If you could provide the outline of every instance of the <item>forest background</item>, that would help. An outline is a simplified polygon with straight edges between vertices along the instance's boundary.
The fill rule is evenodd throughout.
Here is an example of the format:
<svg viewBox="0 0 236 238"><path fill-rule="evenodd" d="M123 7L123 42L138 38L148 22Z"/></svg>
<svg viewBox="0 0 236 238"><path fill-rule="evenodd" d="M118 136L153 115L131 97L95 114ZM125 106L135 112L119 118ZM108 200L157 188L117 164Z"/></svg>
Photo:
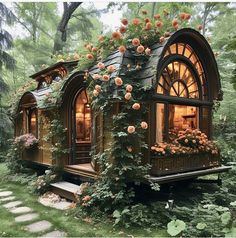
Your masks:
<svg viewBox="0 0 236 238"><path fill-rule="evenodd" d="M9 144L8 139L13 138L13 129L12 106L17 102L24 91L30 87L36 87L28 76L55 62L63 55L67 55L67 58L72 60L77 51L82 49L87 42L95 43L99 35L104 34L110 34L114 28L119 26L119 17L126 17L130 19L140 14L143 9L147 10L150 17L156 13L165 9L169 11L173 18L181 12L187 12L191 13L191 25L202 25L203 28L201 33L207 38L215 54L221 77L222 88L224 95L224 99L216 106L214 116L214 138L220 145L223 160L235 160L236 156L236 56L236 3L215 3L211 2L197 3L190 2L180 3L175 3L171 2L165 3L152 2L146 3L124 2L106 2L98 4L86 2L61 3L49 2L45 3L35 2L26 2L22 3L18 2L4 3L0 3L0 157L4 159Z"/></svg>

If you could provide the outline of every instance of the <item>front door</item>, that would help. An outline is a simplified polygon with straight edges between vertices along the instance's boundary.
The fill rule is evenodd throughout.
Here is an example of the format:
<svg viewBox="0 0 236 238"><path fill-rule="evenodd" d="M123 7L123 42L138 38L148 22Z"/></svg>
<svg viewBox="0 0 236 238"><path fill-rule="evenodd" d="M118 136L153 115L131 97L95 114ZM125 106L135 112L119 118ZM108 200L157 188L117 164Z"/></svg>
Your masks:
<svg viewBox="0 0 236 238"><path fill-rule="evenodd" d="M72 124L72 135L73 153L72 164L76 164L87 163L91 162L90 152L91 150L91 111L89 102L87 94L85 89L81 89L76 95L73 103L72 118L73 123Z"/></svg>

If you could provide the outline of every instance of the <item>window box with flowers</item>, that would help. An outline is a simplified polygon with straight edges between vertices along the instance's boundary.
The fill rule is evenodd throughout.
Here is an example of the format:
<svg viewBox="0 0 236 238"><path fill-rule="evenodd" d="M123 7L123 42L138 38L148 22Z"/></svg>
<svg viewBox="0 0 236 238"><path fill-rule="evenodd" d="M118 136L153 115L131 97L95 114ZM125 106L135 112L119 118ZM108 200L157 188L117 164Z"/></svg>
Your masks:
<svg viewBox="0 0 236 238"><path fill-rule="evenodd" d="M158 143L151 147L152 154L151 159L152 168L151 170L151 174L160 176L170 174L181 172L192 171L194 170L208 168L220 165L219 158L219 151L217 147L214 142L210 141L204 133L197 129L194 130L189 129L179 132L173 136L170 143L162 142L163 143Z"/></svg>
<svg viewBox="0 0 236 238"><path fill-rule="evenodd" d="M26 134L16 137L14 142L18 149L22 154L22 156L30 160L35 160L33 159L37 156L38 150L38 140L33 134L29 133L27 134Z"/></svg>

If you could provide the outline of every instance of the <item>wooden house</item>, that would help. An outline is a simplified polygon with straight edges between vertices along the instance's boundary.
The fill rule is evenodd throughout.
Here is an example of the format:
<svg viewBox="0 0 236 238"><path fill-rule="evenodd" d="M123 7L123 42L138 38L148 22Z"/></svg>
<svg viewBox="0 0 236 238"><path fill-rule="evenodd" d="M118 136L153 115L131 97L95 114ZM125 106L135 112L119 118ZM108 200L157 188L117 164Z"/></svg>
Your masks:
<svg viewBox="0 0 236 238"><path fill-rule="evenodd" d="M181 130L188 128L202 130L210 139L212 135L212 114L214 100L222 100L221 84L218 70L214 55L211 48L205 38L198 32L192 29L185 28L177 31L169 36L164 43L151 46L152 56L143 66L139 73L139 79L143 85L155 89L147 92L150 94L147 103L149 108L148 125L146 140L149 150L143 159L144 163L150 163L152 167L150 174L153 180L161 183L197 177L203 175L226 171L230 167L222 166L219 160L219 156L208 154L201 156L180 156L174 159L169 158L155 158L151 151L151 146L157 142L168 141L169 131L176 129ZM70 151L63 159L64 170L69 173L91 178L96 178L99 174L99 168L91 159L90 152L92 146L96 147L96 153L103 151L110 146L111 134L110 127L110 120L109 116L103 117L102 113L91 112L90 100L86 90L87 84L84 76L91 77L98 72L98 67L94 66L87 72L74 70L78 65L77 61L71 62L60 62L38 72L30 77L38 82L38 87L33 91L27 92L21 97L15 119L15 135L18 136L25 133L33 133L39 140L39 149L33 154L23 154L23 159L47 166L52 164L52 155L49 150L41 149L51 145L41 139L47 132L48 119L54 112L53 106L46 108L40 107L40 102L50 91L49 85L61 80L66 80L61 92L60 117L67 129L66 140L66 146ZM136 59L131 50L127 50L124 55L117 51L107 57L103 63L107 66L114 65L117 69L111 77L119 76L121 70L128 65L136 65ZM114 115L120 108L113 101L114 107Z"/></svg>

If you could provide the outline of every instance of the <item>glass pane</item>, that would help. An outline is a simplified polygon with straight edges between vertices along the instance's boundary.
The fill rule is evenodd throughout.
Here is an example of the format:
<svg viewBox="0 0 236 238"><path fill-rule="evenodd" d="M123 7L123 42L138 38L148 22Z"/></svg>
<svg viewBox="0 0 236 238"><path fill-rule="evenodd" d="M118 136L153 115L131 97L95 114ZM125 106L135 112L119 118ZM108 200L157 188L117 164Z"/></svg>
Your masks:
<svg viewBox="0 0 236 238"><path fill-rule="evenodd" d="M182 55L183 53L184 48L184 44L180 43L178 43L178 54Z"/></svg>
<svg viewBox="0 0 236 238"><path fill-rule="evenodd" d="M75 113L76 121L76 142L90 142L91 140L91 113L90 106L88 102L88 97L87 99L86 91L82 91L78 96L76 100L76 115Z"/></svg>
<svg viewBox="0 0 236 238"><path fill-rule="evenodd" d="M158 143L163 142L164 136L164 104L160 103L157 103L156 106L156 142Z"/></svg>
<svg viewBox="0 0 236 238"><path fill-rule="evenodd" d="M36 116L36 111L35 110L31 112L30 117L30 128L29 129L30 133L32 133L36 138L36 133L37 135L36 130L36 119L37 121Z"/></svg>
<svg viewBox="0 0 236 238"><path fill-rule="evenodd" d="M188 129L194 129L199 128L198 115L198 111L199 111L197 107L182 105L169 105L169 128L170 132L176 134L178 131Z"/></svg>
<svg viewBox="0 0 236 238"><path fill-rule="evenodd" d="M170 50L171 54L176 54L176 44L172 44L170 47Z"/></svg>

